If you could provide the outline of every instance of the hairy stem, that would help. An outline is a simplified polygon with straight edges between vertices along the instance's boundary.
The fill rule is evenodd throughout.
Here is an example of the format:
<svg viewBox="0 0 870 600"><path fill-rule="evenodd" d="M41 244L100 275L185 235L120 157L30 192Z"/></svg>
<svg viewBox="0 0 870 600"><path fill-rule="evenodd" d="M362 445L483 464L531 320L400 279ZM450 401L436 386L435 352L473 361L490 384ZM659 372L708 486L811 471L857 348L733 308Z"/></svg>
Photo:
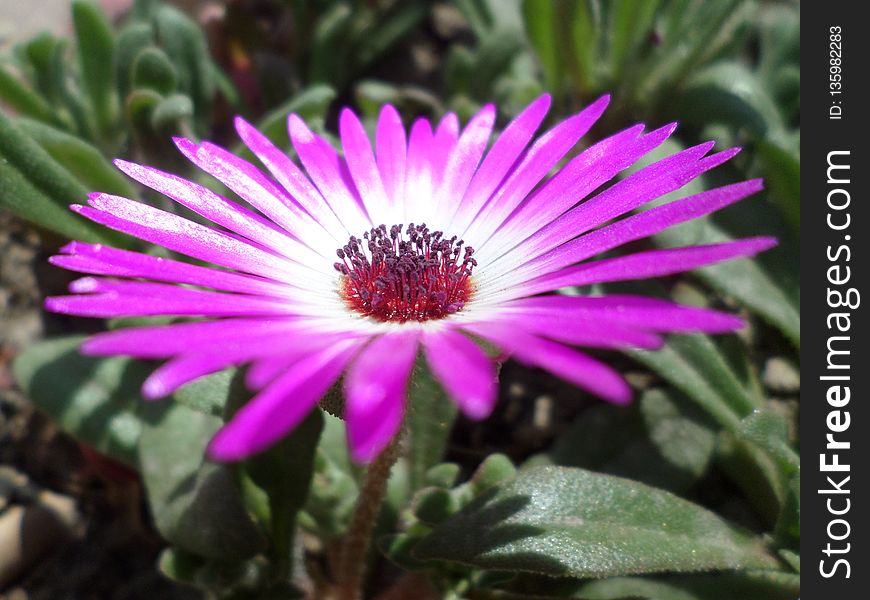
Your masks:
<svg viewBox="0 0 870 600"><path fill-rule="evenodd" d="M361 600L368 554L373 529L385 495L391 470L399 455L399 433L372 463L367 468L362 488L355 507L349 532L342 550L337 579L338 592L336 600Z"/></svg>

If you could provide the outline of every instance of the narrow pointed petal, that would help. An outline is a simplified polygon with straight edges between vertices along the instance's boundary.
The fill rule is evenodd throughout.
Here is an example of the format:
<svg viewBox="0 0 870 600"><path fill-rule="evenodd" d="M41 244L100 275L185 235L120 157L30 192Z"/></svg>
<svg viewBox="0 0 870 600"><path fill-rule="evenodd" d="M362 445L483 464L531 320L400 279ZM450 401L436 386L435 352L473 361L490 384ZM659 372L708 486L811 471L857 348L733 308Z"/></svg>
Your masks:
<svg viewBox="0 0 870 600"><path fill-rule="evenodd" d="M147 205L124 198L105 194L96 194L89 197L90 207L74 205L70 208L91 220L111 228L197 259L273 279L284 281L292 280L294 276L293 264L251 243L245 242L219 231Z"/></svg>
<svg viewBox="0 0 870 600"><path fill-rule="evenodd" d="M537 314L553 314L568 318L578 317L585 320L593 320L604 325L614 323L650 331L686 333L690 332L725 333L736 331L744 326L743 320L737 316L710 309L679 305L668 301L637 296L611 295L598 297L549 295L520 299L506 303L500 308L505 312L518 315Z"/></svg>
<svg viewBox="0 0 870 600"><path fill-rule="evenodd" d="M603 253L630 242L650 237L670 227L717 211L761 190L763 186L761 179L742 182L707 191L645 211L601 228L574 239L510 272L506 277L515 282L543 273L555 271Z"/></svg>
<svg viewBox="0 0 870 600"><path fill-rule="evenodd" d="M432 372L465 415L473 419L484 419L491 413L497 398L497 376L491 359L481 350L479 346L460 333L449 329L436 332L426 332L422 338L423 346L428 364Z"/></svg>
<svg viewBox="0 0 870 600"><path fill-rule="evenodd" d="M311 131L300 117L292 113L288 119L288 127L290 138L297 153L311 179L335 213L348 230L360 234L371 227L372 223L353 185L346 164L328 142Z"/></svg>
<svg viewBox="0 0 870 600"><path fill-rule="evenodd" d="M407 143L405 131L400 115L392 105L387 104L382 107L377 124L376 139L376 158L378 167L391 210L404 205L404 189L406 172L407 150Z"/></svg>
<svg viewBox="0 0 870 600"><path fill-rule="evenodd" d="M351 233L341 223L312 182L290 158L254 127L238 116L235 120L236 130L243 141L288 193L327 232L334 242L343 243Z"/></svg>
<svg viewBox="0 0 870 600"><path fill-rule="evenodd" d="M290 234L307 247L295 248L295 251L305 256L306 260L317 261L317 253L322 254L319 260L323 261L331 249L328 244L324 244L324 236L315 235L316 222L281 188L254 166L220 147L208 142L198 145L182 138L175 138L176 147L194 164L220 181L240 197Z"/></svg>
<svg viewBox="0 0 870 600"><path fill-rule="evenodd" d="M640 158L662 144L675 131L676 125L672 124L651 132L635 140L630 140L616 148L604 148L606 140L587 149L516 210L502 228L497 231L486 245L485 258L494 258L516 244L517 240L526 239L578 203L594 190L634 163Z"/></svg>
<svg viewBox="0 0 870 600"><path fill-rule="evenodd" d="M518 266L612 219L620 216L648 202L678 189L704 172L731 158L739 150L733 149L701 159L711 147L711 144L702 144L677 153L650 165L622 180L562 215L525 240L516 239L516 245L490 264L485 277L495 277L513 270Z"/></svg>
<svg viewBox="0 0 870 600"><path fill-rule="evenodd" d="M371 219L375 224L386 223L390 220L390 205L369 139L362 124L354 113L348 109L344 109L341 113L339 122L341 141L346 162L356 187Z"/></svg>
<svg viewBox="0 0 870 600"><path fill-rule="evenodd" d="M479 247L500 227L533 190L590 129L600 117L609 102L609 96L604 96L577 114L561 122L538 138L526 152L518 165L482 208L471 203L462 206L456 218L457 230L468 230L462 235L475 240ZM625 139L634 140L640 133L643 127L636 127L598 143L608 148L625 143ZM561 171L576 169L583 161L577 156ZM560 173L556 177L566 178Z"/></svg>
<svg viewBox="0 0 870 600"><path fill-rule="evenodd" d="M654 250L641 252L624 256L587 263L538 278L513 290L514 295L532 295L565 287L610 282L660 277L688 271L719 262L736 258L751 256L775 246L777 242L773 237L756 237L718 244Z"/></svg>
<svg viewBox="0 0 870 600"><path fill-rule="evenodd" d="M435 183L432 158L434 142L434 137L429 120L419 118L412 125L409 139L406 176L404 193L405 203L396 214L403 214L402 222L407 223L411 222L431 224L434 212L433 203L420 200L432 197Z"/></svg>
<svg viewBox="0 0 870 600"><path fill-rule="evenodd" d="M101 245L81 242L71 242L61 250L70 253L50 257L50 263L72 271L90 274L134 278L146 278L152 280L201 286L223 291L274 296L274 297L293 296L292 289L277 282L255 276L196 265L179 261Z"/></svg>
<svg viewBox="0 0 870 600"><path fill-rule="evenodd" d="M527 146L549 110L552 98L545 93L520 113L501 133L475 173L465 193L461 196L457 195L446 199L446 208L451 218L460 207L460 203L469 205L466 211L476 213L501 183Z"/></svg>
<svg viewBox="0 0 870 600"><path fill-rule="evenodd" d="M495 120L495 106L487 105L471 119L463 131L454 149L450 154L444 169L444 173L436 193L434 203L438 212L449 218L455 210L456 206L465 193L486 150Z"/></svg>
<svg viewBox="0 0 870 600"><path fill-rule="evenodd" d="M385 334L371 342L359 355L349 369L345 380L346 414L348 437L352 457L359 462L370 462L387 446L398 431L405 408L407 385L419 345L419 337L416 330Z"/></svg>

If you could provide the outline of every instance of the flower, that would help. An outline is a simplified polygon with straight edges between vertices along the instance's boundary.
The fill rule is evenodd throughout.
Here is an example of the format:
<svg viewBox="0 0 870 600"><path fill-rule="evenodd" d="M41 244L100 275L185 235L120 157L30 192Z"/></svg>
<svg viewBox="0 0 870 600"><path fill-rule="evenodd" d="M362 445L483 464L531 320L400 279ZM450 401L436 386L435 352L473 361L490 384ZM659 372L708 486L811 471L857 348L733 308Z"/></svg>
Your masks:
<svg viewBox="0 0 870 600"><path fill-rule="evenodd" d="M215 460L237 460L270 446L297 425L342 375L351 456L362 462L375 458L400 428L410 374L421 350L431 371L466 416L479 419L491 413L496 397L495 361L480 347L481 340L524 363L545 369L611 402L628 403L631 391L619 373L574 346L658 348L664 332L729 332L742 326L736 316L635 295L569 296L552 293L564 287L663 276L762 251L776 244L773 238L761 237L716 244L649 250L589 261L598 254L725 207L761 189L759 179L724 186L633 214L633 210L674 190L736 155L737 149L710 154L712 141L670 155L597 192L620 172L663 143L675 129L674 123L648 133L638 124L586 148L548 177L602 114L610 100L606 96L532 140L549 109L550 98L542 95L505 128L487 151L495 119L494 106L483 107L461 131L455 114L446 115L434 130L427 119L416 119L407 137L398 112L387 104L379 114L374 151L360 120L347 108L340 114L341 155L293 113L288 118L289 135L302 168L241 117L234 120L239 136L271 175L212 143L175 139L178 149L198 167L213 176L247 203L233 202L203 186L153 168L119 160L114 163L127 175L214 223L214 227L129 199L97 192L71 209L98 223L213 266L80 242L69 243L51 263L89 275L70 284L72 295L46 299L47 310L88 317L167 316L199 319L98 333L84 342L81 351L93 355L127 355L144 359L169 359L143 383L145 398L162 398L189 381L234 365L249 364L245 383L258 393L214 436L208 451Z"/></svg>

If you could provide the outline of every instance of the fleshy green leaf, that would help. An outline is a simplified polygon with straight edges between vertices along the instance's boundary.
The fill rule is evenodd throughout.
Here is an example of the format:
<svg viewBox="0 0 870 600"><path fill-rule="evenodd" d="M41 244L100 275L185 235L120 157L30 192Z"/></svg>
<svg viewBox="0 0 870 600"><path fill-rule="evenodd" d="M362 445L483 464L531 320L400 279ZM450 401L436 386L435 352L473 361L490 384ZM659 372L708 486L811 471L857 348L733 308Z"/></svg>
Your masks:
<svg viewBox="0 0 870 600"><path fill-rule="evenodd" d="M632 479L677 493L686 490L706 472L714 454L716 442L716 428L713 420L684 395L670 389L652 389L644 392L634 407L600 405L588 407L557 440L546 457L541 456L533 458L530 464L556 464L600 471Z"/></svg>
<svg viewBox="0 0 870 600"><path fill-rule="evenodd" d="M93 0L74 0L72 4L72 18L76 36L78 55L82 81L90 99L100 130L105 134L111 128L118 110L116 96L114 92L114 53L115 47L112 29L109 21Z"/></svg>
<svg viewBox="0 0 870 600"><path fill-rule="evenodd" d="M765 549L761 541L703 508L664 491L629 480L572 468L542 467L521 471L514 480L485 495L439 526L415 548L414 554L421 559L455 562L485 569L532 572L552 576L595 577L672 571L685 572L727 569L774 568L778 563Z"/></svg>
<svg viewBox="0 0 870 600"><path fill-rule="evenodd" d="M67 236L87 241L100 242L114 241L121 238L108 230L89 222L68 210L67 205L85 200L88 190L78 180L7 116L0 111L0 168L3 184L0 188L0 202L15 213L48 229Z"/></svg>
<svg viewBox="0 0 870 600"><path fill-rule="evenodd" d="M710 338L701 334L672 336L663 348L655 351L631 350L628 353L695 401L724 427L735 428L739 419L761 405L761 401L749 392Z"/></svg>
<svg viewBox="0 0 870 600"><path fill-rule="evenodd" d="M234 380L238 372L236 368L230 368L209 376L200 378L190 382L178 389L173 396L176 401L194 410L215 416L223 416L228 400L235 391Z"/></svg>
<svg viewBox="0 0 870 600"><path fill-rule="evenodd" d="M244 507L230 467L206 461L203 454L210 439L222 424L221 419L190 409L180 403L164 402L147 407L144 427L139 440L138 451L144 485L157 529L169 542L185 551L208 558L238 560L251 556L264 547L264 541Z"/></svg>
<svg viewBox="0 0 870 600"><path fill-rule="evenodd" d="M177 84L177 75L176 70L168 56L158 48L151 46L143 49L137 54L132 64L131 79L133 89L150 89L162 95L168 95L175 91Z"/></svg>
<svg viewBox="0 0 870 600"><path fill-rule="evenodd" d="M132 466L137 466L136 448L143 424L136 413L141 402L139 388L150 370L142 363L119 357L101 359L80 355L77 347L86 338L77 335L40 342L19 355L14 364L14 372L17 382L39 409L48 414L64 431L99 451Z"/></svg>
<svg viewBox="0 0 870 600"><path fill-rule="evenodd" d="M296 517L308 499L315 466L315 457L319 439L324 426L323 411L316 409L278 443L268 449L249 458L240 465L240 469L247 478L268 497L269 517L268 525L271 542L271 554L283 579L288 579L292 560L293 542L296 526ZM229 414L236 412L248 398L248 393L231 394L227 409ZM244 391L240 378L234 382L237 391Z"/></svg>
<svg viewBox="0 0 870 600"><path fill-rule="evenodd" d="M153 44L154 36L151 26L146 23L134 22L121 29L118 35L115 68L115 76L120 97L125 99L132 86L133 72L133 66L141 52Z"/></svg>
<svg viewBox="0 0 870 600"><path fill-rule="evenodd" d="M458 412L455 405L448 399L443 389L423 361L418 361L414 368L410 384L407 420L407 429L410 440L410 448L409 452L411 487L414 491L421 486L429 469L442 461L451 428Z"/></svg>
<svg viewBox="0 0 870 600"><path fill-rule="evenodd" d="M549 0L524 0L522 4L526 32L536 51L537 58L542 68L546 87L553 92L559 91L563 77L563 65L557 36L553 35L556 22L556 3Z"/></svg>
<svg viewBox="0 0 870 600"><path fill-rule="evenodd" d="M54 122L58 119L51 108L40 95L35 92L11 72L6 65L0 64L0 102L4 102L20 115L25 115L46 122Z"/></svg>
<svg viewBox="0 0 870 600"><path fill-rule="evenodd" d="M179 75L179 88L192 99L195 114L201 121L208 115L214 91L214 83L210 76L212 65L204 32L196 23L178 9L164 4L157 7L154 16L154 22L157 41L170 58Z"/></svg>
<svg viewBox="0 0 870 600"><path fill-rule="evenodd" d="M93 146L81 139L40 122L21 118L16 122L23 132L32 138L89 190L105 192L132 198L136 196L136 192L127 179Z"/></svg>
<svg viewBox="0 0 870 600"><path fill-rule="evenodd" d="M156 105L151 115L151 124L155 131L159 131L167 128L178 127L180 123L194 116L194 107L192 101L188 96L181 94L173 94L169 96L161 99Z"/></svg>

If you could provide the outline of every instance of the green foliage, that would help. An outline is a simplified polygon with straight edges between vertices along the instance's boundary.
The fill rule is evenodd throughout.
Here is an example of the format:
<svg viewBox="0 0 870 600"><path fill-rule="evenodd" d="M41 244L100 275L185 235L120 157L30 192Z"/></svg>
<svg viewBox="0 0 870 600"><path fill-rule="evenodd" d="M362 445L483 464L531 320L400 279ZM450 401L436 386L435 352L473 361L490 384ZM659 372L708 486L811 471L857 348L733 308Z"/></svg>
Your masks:
<svg viewBox="0 0 870 600"><path fill-rule="evenodd" d="M488 569L530 572L552 576L601 577L638 573L707 571L720 569L775 568L778 563L766 550L762 541L726 522L714 514L669 493L628 480L574 468L542 467L522 471L512 480L485 495L439 525L415 547L413 554L420 559L446 561Z"/></svg>
<svg viewBox="0 0 870 600"><path fill-rule="evenodd" d="M150 370L140 362L120 357L101 359L82 356L77 350L84 337L77 335L58 338L36 344L17 357L13 367L17 382L39 408L47 414L65 431L97 450L131 466L138 465L137 446L143 425L138 416L139 388Z"/></svg>

